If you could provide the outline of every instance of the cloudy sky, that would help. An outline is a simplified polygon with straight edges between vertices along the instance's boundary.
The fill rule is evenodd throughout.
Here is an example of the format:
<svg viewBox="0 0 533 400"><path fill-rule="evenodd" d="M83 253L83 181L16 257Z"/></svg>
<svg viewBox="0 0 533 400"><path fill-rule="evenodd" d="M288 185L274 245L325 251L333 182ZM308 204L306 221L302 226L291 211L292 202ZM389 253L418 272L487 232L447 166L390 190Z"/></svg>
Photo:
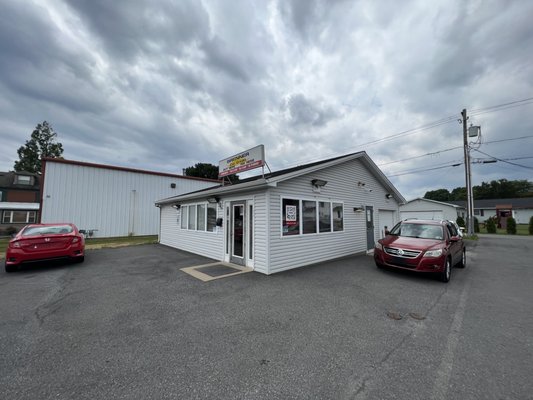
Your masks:
<svg viewBox="0 0 533 400"><path fill-rule="evenodd" d="M265 144L267 163L274 170L362 150L368 153L407 199L424 195L427 190L464 186L464 166L450 167L462 161L462 127L457 120L463 107L472 115L469 122L481 126L483 143L473 158L496 157L511 163L473 164L473 184L503 178L533 180L533 101L520 101L533 97L533 1L429 1L281 0L277 1L193 0L110 1L106 0L0 0L0 170L11 170L17 157L16 151L29 137L36 124L45 120L52 124L65 150L63 156L68 159L177 173L198 162L216 163L223 158L259 144Z"/></svg>

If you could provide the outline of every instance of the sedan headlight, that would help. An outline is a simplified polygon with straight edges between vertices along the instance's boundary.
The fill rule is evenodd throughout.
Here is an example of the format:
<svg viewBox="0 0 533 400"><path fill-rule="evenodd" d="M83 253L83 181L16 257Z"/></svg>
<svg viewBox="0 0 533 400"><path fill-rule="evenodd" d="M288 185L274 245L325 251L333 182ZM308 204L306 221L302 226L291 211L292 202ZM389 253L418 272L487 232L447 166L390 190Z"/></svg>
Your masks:
<svg viewBox="0 0 533 400"><path fill-rule="evenodd" d="M424 257L439 257L442 255L443 251L442 249L437 249L439 250L430 250L425 252Z"/></svg>
<svg viewBox="0 0 533 400"><path fill-rule="evenodd" d="M375 248L376 249L383 251L383 245L381 243L377 242L376 241Z"/></svg>

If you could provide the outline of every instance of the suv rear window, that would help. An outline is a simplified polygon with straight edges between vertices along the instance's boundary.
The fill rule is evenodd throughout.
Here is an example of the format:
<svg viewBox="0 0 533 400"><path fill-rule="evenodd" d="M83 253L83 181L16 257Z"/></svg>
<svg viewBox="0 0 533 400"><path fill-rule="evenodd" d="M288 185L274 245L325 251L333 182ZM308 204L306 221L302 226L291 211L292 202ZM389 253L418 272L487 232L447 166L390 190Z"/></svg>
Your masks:
<svg viewBox="0 0 533 400"><path fill-rule="evenodd" d="M439 240L443 240L443 231L442 226L432 224L410 223L403 222L397 225L391 230L390 234L398 236L428 239Z"/></svg>

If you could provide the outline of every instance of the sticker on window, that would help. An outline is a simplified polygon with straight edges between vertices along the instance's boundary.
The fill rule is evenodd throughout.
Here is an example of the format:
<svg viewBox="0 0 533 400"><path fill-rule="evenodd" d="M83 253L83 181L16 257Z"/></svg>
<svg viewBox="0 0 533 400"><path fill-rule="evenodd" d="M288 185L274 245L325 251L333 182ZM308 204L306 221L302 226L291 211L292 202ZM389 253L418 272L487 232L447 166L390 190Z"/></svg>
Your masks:
<svg viewBox="0 0 533 400"><path fill-rule="evenodd" d="M297 206L293 205L286 205L286 225L296 225L297 223Z"/></svg>

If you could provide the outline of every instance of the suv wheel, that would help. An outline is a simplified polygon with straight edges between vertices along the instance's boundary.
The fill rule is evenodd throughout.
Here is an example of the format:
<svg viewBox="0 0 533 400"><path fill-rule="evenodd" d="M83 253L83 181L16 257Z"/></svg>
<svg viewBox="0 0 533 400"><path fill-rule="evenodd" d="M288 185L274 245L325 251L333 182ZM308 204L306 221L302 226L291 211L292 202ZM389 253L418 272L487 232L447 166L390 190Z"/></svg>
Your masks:
<svg viewBox="0 0 533 400"><path fill-rule="evenodd" d="M449 282L451 275L451 263L449 258L447 258L445 264L443 271L440 274L440 280L445 283Z"/></svg>
<svg viewBox="0 0 533 400"><path fill-rule="evenodd" d="M466 266L466 249L463 249L461 259L457 265L456 267L461 268L465 268Z"/></svg>
<svg viewBox="0 0 533 400"><path fill-rule="evenodd" d="M18 266L14 265L8 265L6 262L5 266L5 270L7 273L16 272L18 270Z"/></svg>

